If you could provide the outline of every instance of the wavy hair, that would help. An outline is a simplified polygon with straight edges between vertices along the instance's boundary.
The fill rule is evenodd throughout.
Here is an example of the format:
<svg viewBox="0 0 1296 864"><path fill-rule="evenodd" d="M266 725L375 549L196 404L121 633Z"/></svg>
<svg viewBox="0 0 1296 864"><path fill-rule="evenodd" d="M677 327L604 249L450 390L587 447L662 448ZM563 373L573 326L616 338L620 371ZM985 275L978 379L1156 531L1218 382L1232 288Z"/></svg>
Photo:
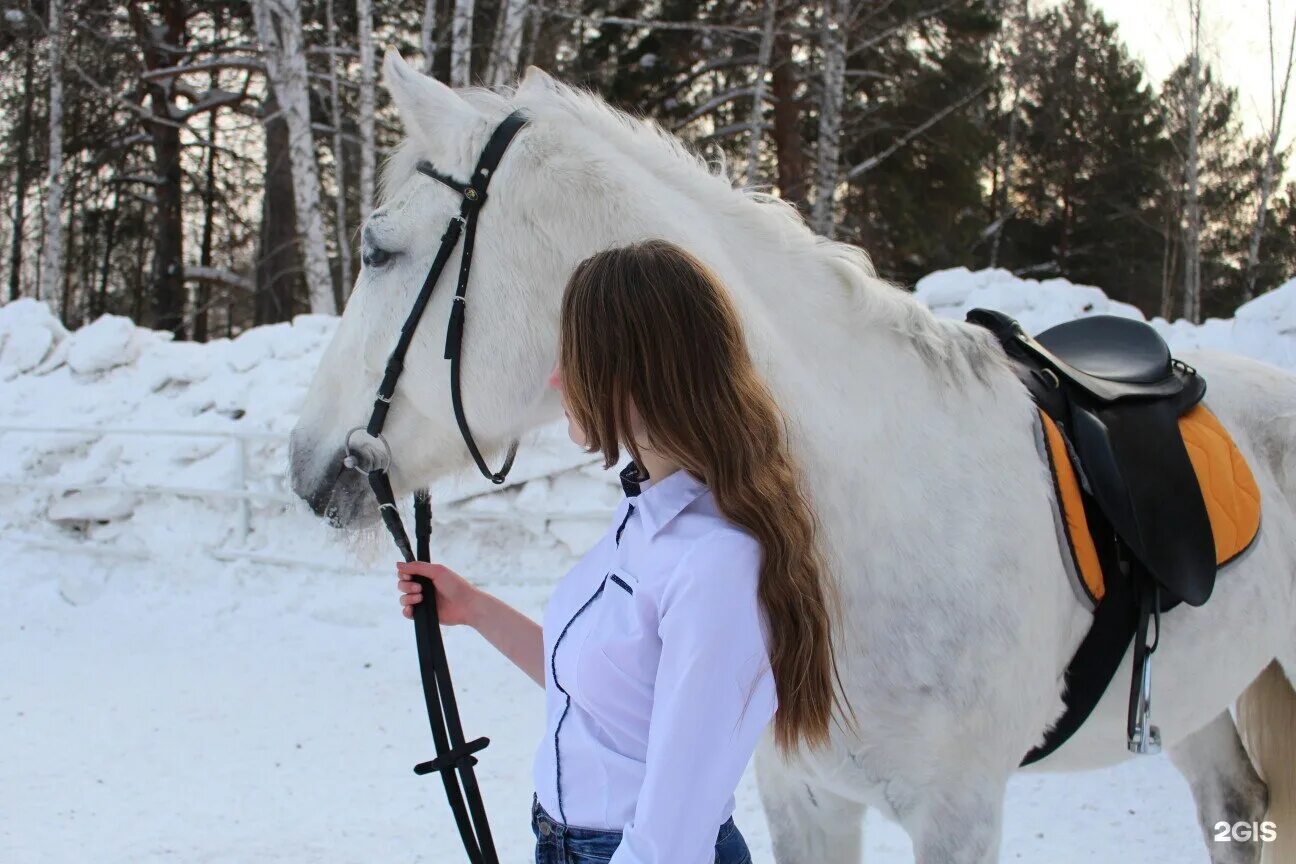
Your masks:
<svg viewBox="0 0 1296 864"><path fill-rule="evenodd" d="M773 723L776 746L786 754L801 742L813 747L827 744L833 711L842 706L831 622L839 601L817 540L818 522L789 449L785 417L752 362L735 307L720 279L691 253L665 240L650 240L598 253L578 265L568 282L562 299L559 367L569 413L587 435L587 452L602 452L605 469L617 465L623 444L641 468L640 443L667 457L710 488L721 514L757 538L763 551L757 594L771 633L770 659L779 702ZM645 442L633 440L631 405L638 413Z"/></svg>

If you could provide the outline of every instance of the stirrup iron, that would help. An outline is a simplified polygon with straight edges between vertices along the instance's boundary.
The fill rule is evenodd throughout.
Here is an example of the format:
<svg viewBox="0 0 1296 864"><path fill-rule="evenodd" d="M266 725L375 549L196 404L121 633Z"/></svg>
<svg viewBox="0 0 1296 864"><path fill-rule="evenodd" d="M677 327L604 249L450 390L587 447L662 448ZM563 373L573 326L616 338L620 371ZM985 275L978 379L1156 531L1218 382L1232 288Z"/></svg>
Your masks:
<svg viewBox="0 0 1296 864"><path fill-rule="evenodd" d="M1127 747L1130 752L1141 755L1153 755L1161 753L1161 735L1158 727L1151 723L1151 661L1160 641L1160 605L1159 586L1144 574L1145 583L1140 587L1138 621L1133 649L1134 677L1132 684L1127 726L1128 736ZM1149 641L1149 624L1155 625L1155 637Z"/></svg>
<svg viewBox="0 0 1296 864"><path fill-rule="evenodd" d="M1140 687L1134 708L1134 725L1133 732L1129 737L1127 746L1130 752L1142 755L1155 755L1161 753L1161 735L1158 727L1151 723L1151 653L1143 658Z"/></svg>

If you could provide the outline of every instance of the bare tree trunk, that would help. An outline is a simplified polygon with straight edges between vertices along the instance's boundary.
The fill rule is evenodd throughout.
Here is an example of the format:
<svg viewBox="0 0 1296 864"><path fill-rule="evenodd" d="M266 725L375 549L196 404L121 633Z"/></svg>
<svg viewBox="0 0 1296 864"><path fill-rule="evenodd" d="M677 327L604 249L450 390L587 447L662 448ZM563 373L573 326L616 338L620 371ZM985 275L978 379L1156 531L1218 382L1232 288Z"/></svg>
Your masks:
<svg viewBox="0 0 1296 864"><path fill-rule="evenodd" d="M78 240L80 236L77 232L73 231L68 234L66 246L62 253L63 266L58 275L58 286L59 300L57 305L61 323L71 330L79 326L76 304L72 291L78 264ZM74 171L72 182L67 185L65 198L70 225L80 224L78 218L79 194L79 178Z"/></svg>
<svg viewBox="0 0 1296 864"><path fill-rule="evenodd" d="M107 299L109 282L111 273L112 255L115 249L117 225L120 207L120 187L115 187L113 194L113 201L107 217L105 244L101 261L99 284L90 313L90 320L96 319L107 311Z"/></svg>
<svg viewBox="0 0 1296 864"><path fill-rule="evenodd" d="M360 220L363 225L368 219L374 207L376 158L375 149L375 59L372 26L373 13L371 0L357 0L358 32L361 73L359 97L361 150L359 187L360 205Z"/></svg>
<svg viewBox="0 0 1296 864"><path fill-rule="evenodd" d="M288 128L294 191L294 207L311 311L320 314L335 314L337 310L324 241L323 221L320 210L320 187L311 125L307 70L302 27L300 0L252 0L259 40L264 52L269 80L276 94Z"/></svg>
<svg viewBox="0 0 1296 864"><path fill-rule="evenodd" d="M526 0L503 0L494 41L491 59L492 68L488 80L491 85L502 85L513 79L517 75L521 54L523 29L527 4Z"/></svg>
<svg viewBox="0 0 1296 864"><path fill-rule="evenodd" d="M434 75L435 58L437 47L435 39L436 25L437 0L426 0L422 19L421 34L420 42L424 58L424 73L430 76Z"/></svg>
<svg viewBox="0 0 1296 864"><path fill-rule="evenodd" d="M797 67L793 56L791 40L787 34L779 32L775 37L771 90L773 98L773 139L776 152L779 193L782 199L794 205L803 215L807 212L806 163L801 125L803 108L797 97ZM789 21L795 13L795 7L789 11L785 6L782 21Z"/></svg>
<svg viewBox="0 0 1296 864"><path fill-rule="evenodd" d="M46 247L37 295L55 303L60 296L59 282L63 275L62 225L61 216L63 185L61 174L63 163L63 79L62 68L63 0L49 0L49 55L50 79L48 121L48 161L46 215Z"/></svg>
<svg viewBox="0 0 1296 864"><path fill-rule="evenodd" d="M1019 119L1024 73L1024 60L1023 56L1030 21L1028 4L1024 0L1013 4L1009 20L1004 24L1011 29L1011 35L1005 42L1005 67L1012 92L1008 133L1002 165L1002 178L998 185L995 220L988 267L997 268L1004 226L1011 217L1012 171L1015 159L1019 133Z"/></svg>
<svg viewBox="0 0 1296 864"><path fill-rule="evenodd" d="M333 156L336 191L335 198L335 216L336 242L338 247L341 292L343 303L348 298L352 287L352 252L348 226L346 200L346 164L342 125L342 113L339 92L337 54L337 30L334 12L334 0L326 0L326 22L329 51L329 78L333 135Z"/></svg>
<svg viewBox="0 0 1296 864"><path fill-rule="evenodd" d="M774 33L777 15L778 0L766 0L765 18L759 50L757 67L755 71L751 113L749 121L748 160L746 175L746 186L753 187L758 181L760 154L760 144L763 137L766 84L773 49Z"/></svg>
<svg viewBox="0 0 1296 864"><path fill-rule="evenodd" d="M145 122L154 156L155 231L150 292L152 326L173 332L180 339L186 338L184 315L186 300L183 266L184 233L182 199L182 148L179 126L170 119L177 114L174 89L169 81L145 79L143 89L149 95L149 117ZM161 19L160 26L144 12L138 2L133 2L129 9L132 26L142 49L145 68L151 70L172 66L182 54L186 35L187 13L182 0L168 0L157 9Z"/></svg>
<svg viewBox="0 0 1296 864"><path fill-rule="evenodd" d="M10 254L9 297L11 301L19 298L21 293L21 274L23 259L25 205L30 179L30 164L29 142L32 131L32 115L34 99L34 61L35 47L30 39L26 43L23 85L23 107L18 134L18 144L12 242Z"/></svg>
<svg viewBox="0 0 1296 864"><path fill-rule="evenodd" d="M203 195L204 217L200 245L200 267L211 268L212 262L214 223L217 139L218 135L218 111L212 110L208 118L208 137L211 145L206 151L205 180ZM209 308L211 301L211 286L207 280L201 280L197 283L192 337L195 342L204 342L208 340ZM215 88L217 84L217 75L212 73L211 87Z"/></svg>
<svg viewBox="0 0 1296 864"><path fill-rule="evenodd" d="M1178 257L1175 245L1175 230L1178 224L1178 204L1171 198L1166 205L1163 233L1163 253L1160 316L1168 321L1173 320L1174 306L1174 290L1177 280L1174 265Z"/></svg>
<svg viewBox="0 0 1296 864"><path fill-rule="evenodd" d="M473 35L474 0L455 0L452 25L451 64L451 76L450 85L456 87L469 85L471 78L471 54Z"/></svg>
<svg viewBox="0 0 1296 864"><path fill-rule="evenodd" d="M301 271L293 227L295 222L289 136L284 116L271 92L265 107L265 162L258 255L256 266L256 288L253 307L254 324L262 324L290 320L297 307L295 300Z"/></svg>
<svg viewBox="0 0 1296 864"><path fill-rule="evenodd" d="M1186 195L1186 221L1184 243L1185 264L1184 269L1184 289L1185 317L1193 323L1199 323L1201 314L1201 281L1200 252L1201 232L1199 142L1201 124L1200 107L1203 86L1200 53L1201 0L1189 0L1191 37L1190 78L1187 93L1187 151L1185 161Z"/></svg>
<svg viewBox="0 0 1296 864"><path fill-rule="evenodd" d="M840 139L843 109L847 40L846 24L850 13L850 0L825 0L821 35L823 56L823 78L819 117L816 188L812 212L812 226L817 233L832 238L835 228L834 198L839 179Z"/></svg>
<svg viewBox="0 0 1296 864"><path fill-rule="evenodd" d="M1258 263L1269 203L1276 175L1278 148L1292 75L1293 61L1296 57L1296 18L1293 19L1292 30L1288 43L1286 64L1282 77L1278 78L1278 58L1275 52L1275 35L1272 0L1267 1L1270 70L1271 74L1271 106L1264 164L1262 169L1256 214L1249 245L1246 266L1246 281L1243 298L1244 302L1255 296Z"/></svg>
<svg viewBox="0 0 1296 864"><path fill-rule="evenodd" d="M1015 85L1009 120L1009 127L1003 162L1002 176L997 193L997 210L989 259L989 267L995 269L998 265L999 255L1004 227L1011 216L1011 190L1013 161L1015 160L1019 121L1020 87Z"/></svg>
<svg viewBox="0 0 1296 864"><path fill-rule="evenodd" d="M143 320L145 304L145 267L144 263L147 259L146 252L146 232L140 231L137 236L134 260L136 262L134 276L132 284L131 312L129 317L136 322Z"/></svg>

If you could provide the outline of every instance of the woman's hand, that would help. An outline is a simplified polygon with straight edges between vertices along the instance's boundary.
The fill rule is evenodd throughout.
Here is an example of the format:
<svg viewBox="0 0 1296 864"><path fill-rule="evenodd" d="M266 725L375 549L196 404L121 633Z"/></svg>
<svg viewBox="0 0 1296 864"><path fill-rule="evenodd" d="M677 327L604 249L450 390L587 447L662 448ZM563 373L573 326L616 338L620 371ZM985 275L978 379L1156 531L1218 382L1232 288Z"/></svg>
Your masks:
<svg viewBox="0 0 1296 864"><path fill-rule="evenodd" d="M436 590L436 609L440 623L446 625L474 624L483 592L456 573L443 565L423 562L399 562L397 566L399 589L402 593L400 599L404 616L413 619L413 605L423 600L422 586L411 577L418 575L431 580Z"/></svg>

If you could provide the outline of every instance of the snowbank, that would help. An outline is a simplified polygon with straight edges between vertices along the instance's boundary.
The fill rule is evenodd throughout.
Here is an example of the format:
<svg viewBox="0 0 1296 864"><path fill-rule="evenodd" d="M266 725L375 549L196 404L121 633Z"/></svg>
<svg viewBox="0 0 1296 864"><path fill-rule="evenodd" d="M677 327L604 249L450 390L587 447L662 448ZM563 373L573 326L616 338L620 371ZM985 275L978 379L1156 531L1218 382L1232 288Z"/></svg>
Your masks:
<svg viewBox="0 0 1296 864"><path fill-rule="evenodd" d="M941 316L962 319L968 310L978 307L996 309L1017 318L1028 332L1036 333L1060 323L1082 317L1104 314L1146 320L1139 308L1110 299L1097 287L1073 284L1063 279L1035 280L1019 278L1001 268L973 272L961 267L932 273L917 282L915 295ZM1182 319L1170 323L1157 316L1150 321L1176 352L1198 348L1231 351L1296 371L1296 279L1291 280L1239 308L1232 319L1209 319L1199 326Z"/></svg>

